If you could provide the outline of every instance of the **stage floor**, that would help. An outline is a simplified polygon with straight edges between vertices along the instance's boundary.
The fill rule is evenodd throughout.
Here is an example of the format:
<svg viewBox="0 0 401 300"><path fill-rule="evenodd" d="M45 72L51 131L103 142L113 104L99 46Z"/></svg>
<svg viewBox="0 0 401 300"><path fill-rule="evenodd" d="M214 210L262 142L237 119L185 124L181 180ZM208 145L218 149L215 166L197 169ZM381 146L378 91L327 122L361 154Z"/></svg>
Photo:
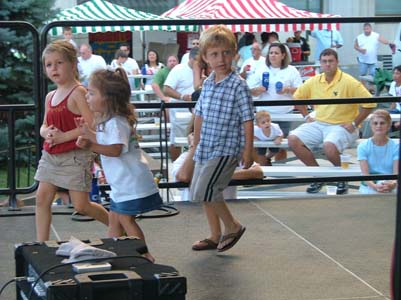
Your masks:
<svg viewBox="0 0 401 300"><path fill-rule="evenodd" d="M174 266L188 279L188 290L186 299L193 300L352 300L358 299L369 300L389 299L389 276L391 254L394 236L396 196L351 196L327 196L308 198L254 199L230 200L229 204L234 214L247 229L243 237L235 247L224 253L219 254L214 251L195 252L191 250L192 242L207 236L208 230L201 205L187 202L178 202L173 205L180 210L180 214L174 217L143 220L139 222L146 234L148 246L158 263ZM14 244L35 240L34 216L23 217L0 217L0 227L2 237L0 241L0 286L14 276ZM69 215L54 215L53 222L55 232L60 239L67 240L71 235L83 239L98 237L106 237L106 227L96 222L72 222ZM15 300L15 289L11 284L0 299ZM32 211L32 207L24 207L22 212ZM54 232L51 238L56 239Z"/></svg>

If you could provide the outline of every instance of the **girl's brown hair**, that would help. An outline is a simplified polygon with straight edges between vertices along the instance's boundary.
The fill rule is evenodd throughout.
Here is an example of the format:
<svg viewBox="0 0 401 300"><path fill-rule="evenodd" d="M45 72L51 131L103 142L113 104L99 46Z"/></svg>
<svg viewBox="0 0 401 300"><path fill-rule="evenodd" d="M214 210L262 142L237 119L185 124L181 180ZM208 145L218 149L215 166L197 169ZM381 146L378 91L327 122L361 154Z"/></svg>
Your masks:
<svg viewBox="0 0 401 300"><path fill-rule="evenodd" d="M104 98L107 109L106 112L96 117L96 122L98 126L103 124L114 116L118 115L119 116L126 117L135 134L135 130L137 119L134 106L130 102L131 90L125 70L122 68L118 68L114 71L108 70L98 70L92 73L89 79L90 84L96 87Z"/></svg>
<svg viewBox="0 0 401 300"><path fill-rule="evenodd" d="M279 48L281 53L285 55L281 63L280 69L284 69L287 68L290 63L290 58L288 55L288 53L285 45L284 44L275 42L276 43L272 43L269 47L269 53L271 48L275 47ZM266 65L270 67L271 63L269 59L269 55L267 55L266 58Z"/></svg>

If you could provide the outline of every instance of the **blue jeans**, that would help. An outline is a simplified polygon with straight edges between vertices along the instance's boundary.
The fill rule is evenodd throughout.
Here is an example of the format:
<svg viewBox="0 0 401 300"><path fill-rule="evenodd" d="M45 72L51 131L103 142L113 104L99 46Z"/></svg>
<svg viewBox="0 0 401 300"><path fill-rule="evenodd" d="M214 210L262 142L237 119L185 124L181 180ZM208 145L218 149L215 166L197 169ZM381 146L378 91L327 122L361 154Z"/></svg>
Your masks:
<svg viewBox="0 0 401 300"><path fill-rule="evenodd" d="M361 62L358 61L360 75L363 76L367 75L371 75L373 77L375 76L375 72L377 65L376 67L376 63L372 64L369 64Z"/></svg>

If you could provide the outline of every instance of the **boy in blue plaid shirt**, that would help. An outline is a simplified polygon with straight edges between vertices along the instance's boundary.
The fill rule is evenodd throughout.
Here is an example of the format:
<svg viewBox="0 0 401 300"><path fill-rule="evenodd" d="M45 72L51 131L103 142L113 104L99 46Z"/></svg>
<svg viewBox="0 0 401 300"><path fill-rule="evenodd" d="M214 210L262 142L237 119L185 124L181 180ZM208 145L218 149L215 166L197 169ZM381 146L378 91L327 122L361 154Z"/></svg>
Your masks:
<svg viewBox="0 0 401 300"><path fill-rule="evenodd" d="M196 163L191 188L191 193L193 201L202 201L211 232L210 236L203 240L195 242L192 247L193 250L202 250L215 249L219 252L226 251L235 245L245 231L245 227L232 215L223 197L222 191L227 187L236 167L242 162L243 168L248 169L253 163L252 153L253 149L253 103L246 81L242 80L236 72L232 71L232 62L236 53L236 40L234 34L224 26L220 25L211 27L202 33L200 40L200 55L211 68L213 72L204 82L201 94L195 108L195 121L194 142L196 149L194 159ZM220 220L224 225L224 234L222 234Z"/></svg>

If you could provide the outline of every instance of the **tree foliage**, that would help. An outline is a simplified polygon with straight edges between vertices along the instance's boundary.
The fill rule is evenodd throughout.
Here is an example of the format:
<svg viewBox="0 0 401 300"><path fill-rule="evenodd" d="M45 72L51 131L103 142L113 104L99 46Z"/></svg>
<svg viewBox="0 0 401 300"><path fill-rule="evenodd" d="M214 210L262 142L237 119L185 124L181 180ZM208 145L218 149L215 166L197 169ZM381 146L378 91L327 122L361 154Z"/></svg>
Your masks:
<svg viewBox="0 0 401 300"><path fill-rule="evenodd" d="M25 28L14 28L1 26L0 29L0 105L5 104L32 104L37 103L42 99L34 99L33 88L33 62L41 58L33 55L33 36L31 32ZM34 26L39 31L43 26L47 20L54 18L56 11L53 9L55 0L0 0L0 21L21 21L28 22ZM32 145L37 138L34 133L34 115L25 113L19 113L16 117L14 137L17 147ZM0 111L0 165L7 163L8 140L7 113ZM27 161L23 157L20 161Z"/></svg>
<svg viewBox="0 0 401 300"><path fill-rule="evenodd" d="M0 104L8 104L31 103L39 99L33 99L33 62L39 57L33 57L33 41L32 34L25 29L17 28L19 29L0 28ZM55 0L2 0L0 3L0 20L5 21L22 21L29 22L38 29L42 27L46 21L54 17L56 12L53 8Z"/></svg>

